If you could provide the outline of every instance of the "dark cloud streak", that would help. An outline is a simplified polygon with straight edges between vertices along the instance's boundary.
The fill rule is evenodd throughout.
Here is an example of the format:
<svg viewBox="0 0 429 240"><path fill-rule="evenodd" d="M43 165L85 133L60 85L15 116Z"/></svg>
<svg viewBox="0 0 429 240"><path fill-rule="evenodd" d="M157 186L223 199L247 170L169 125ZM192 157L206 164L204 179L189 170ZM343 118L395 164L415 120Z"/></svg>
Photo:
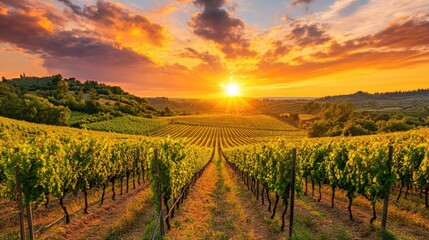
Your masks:
<svg viewBox="0 0 429 240"><path fill-rule="evenodd" d="M227 76L228 72L226 68L222 63L222 59L220 57L213 55L206 51L207 52L200 52L192 48L186 48L186 52L182 53L180 57L193 58L199 59L202 61L194 70L198 70L195 72L202 72L214 74L218 75L222 75L223 74Z"/></svg>
<svg viewBox="0 0 429 240"><path fill-rule="evenodd" d="M250 44L247 39L244 38L244 33L245 23L240 19L232 17L226 10L222 8L225 4L224 0L197 0L193 3L198 7L202 7L204 11L194 15L188 23L195 34L207 40L210 40L218 44L221 50L225 54L227 58L233 58L242 56L247 57L256 55L256 52L250 50Z"/></svg>
<svg viewBox="0 0 429 240"><path fill-rule="evenodd" d="M296 44L302 47L310 46L313 45L313 46L323 44L330 40L332 38L326 33L327 27L322 25L319 23L304 23L300 21L296 21L291 23L291 27L292 29L290 33L286 35L286 38L292 40Z"/></svg>
<svg viewBox="0 0 429 240"><path fill-rule="evenodd" d="M67 6L71 8L73 12L80 15L82 10L80 6L76 5L69 0L56 0L63 3Z"/></svg>
<svg viewBox="0 0 429 240"><path fill-rule="evenodd" d="M304 5L308 5L314 1L315 0L293 0L292 5L296 6L297 5L301 4Z"/></svg>

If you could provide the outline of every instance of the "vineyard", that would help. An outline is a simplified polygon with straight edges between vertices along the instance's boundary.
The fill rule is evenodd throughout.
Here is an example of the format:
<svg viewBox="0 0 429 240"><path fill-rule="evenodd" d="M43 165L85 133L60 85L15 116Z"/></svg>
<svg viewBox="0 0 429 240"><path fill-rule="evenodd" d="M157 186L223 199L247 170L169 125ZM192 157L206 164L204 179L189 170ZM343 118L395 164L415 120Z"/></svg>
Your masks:
<svg viewBox="0 0 429 240"><path fill-rule="evenodd" d="M173 138L187 138L190 143L194 145L208 147L220 146L222 148L227 148L270 141L280 137L289 139L291 141L298 141L306 135L306 131L298 130L273 118L262 115L204 115L200 116L193 116L175 117L167 118L170 124L160 128L151 133L151 136L163 137L170 136Z"/></svg>
<svg viewBox="0 0 429 240"><path fill-rule="evenodd" d="M64 238L83 239L94 238L121 239L158 238L163 231L170 239L249 239L286 239L288 229L298 239L377 239L382 238L425 239L429 236L428 201L429 179L429 129L363 137L306 139L305 133L267 116L204 115L164 118L162 124L149 132L150 137L56 127L0 118L0 239L19 239L20 232L38 239ZM387 211L387 229L379 233L380 225L385 226L383 217ZM292 232L288 224L295 218L295 226ZM289 203L296 192L296 205ZM384 212L381 205L389 207ZM295 209L294 217L290 209Z"/></svg>
<svg viewBox="0 0 429 240"><path fill-rule="evenodd" d="M282 131L293 130L297 130L297 129L278 120L274 118L264 115L256 115L220 114L215 115L202 115L180 116L163 118L171 123L188 124L186 125L201 126L226 127L238 128L242 128L264 130L278 130Z"/></svg>
<svg viewBox="0 0 429 240"><path fill-rule="evenodd" d="M275 142L232 149L225 151L225 157L229 163L255 195L257 199L261 198L263 204L265 195L269 203L268 210L272 213L271 218L275 217L280 197L282 200L284 209L281 216L282 223L281 227L283 231L288 202L292 191L292 149L298 148L297 170L298 193L308 194L308 182L310 182L313 196L316 183L319 191L317 201L320 202L322 198L322 184L331 187L331 207L335 208L335 196L337 188L343 190L348 199L348 208L349 219L353 221L352 204L358 194L368 200L371 205L372 213L369 224L373 224L377 217L376 205L380 200L388 201L388 197L393 193L397 194L396 203L400 200L404 187L407 187L404 198L407 199L410 190L421 198L417 201L426 208L420 212L425 215L429 207L428 203L429 181L429 143L426 139L429 133L426 129L400 134L395 134L347 139L343 138L331 139L304 140L299 144L290 144L287 140L281 139ZM274 192L275 200L271 209L270 192ZM383 211L383 215L387 214L387 208ZM387 219L383 219L384 228Z"/></svg>
<svg viewBox="0 0 429 240"><path fill-rule="evenodd" d="M117 117L109 120L98 122L91 123L87 124L82 124L82 127L88 129L97 131L114 132L128 134L146 134L159 128L167 124L167 122L162 119L149 119L141 117L131 116L126 116L122 117Z"/></svg>
<svg viewBox="0 0 429 240"><path fill-rule="evenodd" d="M79 192L83 193L84 199L83 212L87 214L89 210L88 193L98 188L102 189L100 205L103 205L108 185L111 184L111 200L115 199L116 191L129 193L129 181L132 179L133 188L148 180L153 184L157 180L160 184L164 203L168 208L168 201L176 198L195 178L196 174L207 164L212 157L213 151L208 148L201 148L190 146L185 142L180 140L135 137L117 134L110 134L94 133L83 131L76 132L70 129L64 128L60 131L53 127L42 130L38 128L32 128L33 124L28 124L2 118L2 133L0 153L1 157L0 166L0 197L6 200L2 204L7 207L11 206L10 201L17 201L21 225L23 227L24 218L23 209L26 208L26 216L28 220L28 230L30 238L34 238L35 230L34 222L32 218L32 207L38 207L43 204L47 209L52 198L57 199L64 213L65 224L71 223L70 215L65 202L65 198L71 198ZM17 223L11 220L10 214L4 214L0 220L3 226L1 230L6 232L15 229ZM156 162L159 166L161 173L154 173L152 165ZM116 190L116 182L120 183L120 189ZM40 226L36 224L39 230L47 226ZM21 234L25 233L22 227Z"/></svg>
<svg viewBox="0 0 429 240"><path fill-rule="evenodd" d="M301 131L281 131L265 130L241 128L225 127L201 126L197 126L181 124L171 124L151 134L154 136L161 137L170 136L174 138L187 138L190 143L198 146L213 147L216 145L226 148L269 141L284 136L284 137L289 136L290 139L299 139L305 135L305 133Z"/></svg>

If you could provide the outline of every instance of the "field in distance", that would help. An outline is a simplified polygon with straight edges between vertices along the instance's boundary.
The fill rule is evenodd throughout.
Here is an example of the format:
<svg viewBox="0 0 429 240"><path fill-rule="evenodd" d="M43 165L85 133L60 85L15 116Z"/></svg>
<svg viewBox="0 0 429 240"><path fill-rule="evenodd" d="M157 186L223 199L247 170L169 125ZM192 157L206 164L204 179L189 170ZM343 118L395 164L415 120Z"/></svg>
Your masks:
<svg viewBox="0 0 429 240"><path fill-rule="evenodd" d="M287 138L293 141L298 141L306 136L306 131L297 129L272 117L264 115L249 115L227 114L219 114L215 115L204 115L182 116L163 118L170 123L149 134L152 136L164 137L169 136L173 138L188 138L190 143L195 145L208 147L219 146L226 148L255 143L273 140L279 137Z"/></svg>
<svg viewBox="0 0 429 240"><path fill-rule="evenodd" d="M274 118L266 115L255 115L233 114L214 114L212 115L208 114L206 115L198 115L180 116L168 117L164 118L171 123L202 126L225 127L230 127L245 128L263 130L271 130L275 131L277 130L284 131L297 130L297 129Z"/></svg>

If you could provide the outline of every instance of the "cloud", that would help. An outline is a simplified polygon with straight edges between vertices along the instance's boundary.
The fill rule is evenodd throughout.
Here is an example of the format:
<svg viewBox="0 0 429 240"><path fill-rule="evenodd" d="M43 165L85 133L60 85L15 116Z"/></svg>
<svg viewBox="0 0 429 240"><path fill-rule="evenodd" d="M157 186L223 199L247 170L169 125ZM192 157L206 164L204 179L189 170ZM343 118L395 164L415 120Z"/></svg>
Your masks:
<svg viewBox="0 0 429 240"><path fill-rule="evenodd" d="M275 83L279 83L298 82L317 77L327 76L353 70L372 69L382 70L391 69L395 69L412 66L429 62L429 59L426 53L410 50L405 50L401 51L390 51L386 52L378 51L371 51L352 53L346 55L340 58L324 61L308 60L300 58L294 59L296 63L280 62L271 63L265 62L260 63L256 71L252 71L251 74L258 79L270 79L270 82Z"/></svg>
<svg viewBox="0 0 429 240"><path fill-rule="evenodd" d="M208 73L218 75L227 75L228 71L224 65L223 66L222 59L219 57L211 54L207 51L203 52L200 52L192 48L186 48L184 53L181 54L181 57L190 58L195 58L201 60L201 63L194 68L193 70L195 73L200 72Z"/></svg>
<svg viewBox="0 0 429 240"><path fill-rule="evenodd" d="M287 55L292 48L292 46L290 45L285 44L281 41L274 41L272 44L272 48L271 48L266 52L262 58L261 62L268 62L266 63L273 62L277 62L279 58L283 57L283 56Z"/></svg>
<svg viewBox="0 0 429 240"><path fill-rule="evenodd" d="M222 7L226 2L225 0L195 0L194 3L197 7L203 7L205 9L218 9Z"/></svg>
<svg viewBox="0 0 429 240"><path fill-rule="evenodd" d="M67 18L57 11L57 9L53 5L43 2L36 0L33 1L23 0L18 1L14 0L0 0L0 8L3 8L5 12L3 14L8 14L8 12L25 11L29 17L37 17L37 23L44 26L46 28L52 28L53 25L62 26L67 22ZM0 10L0 15L2 12Z"/></svg>
<svg viewBox="0 0 429 240"><path fill-rule="evenodd" d="M378 49L381 51L398 51L400 50L417 48L421 47L429 47L429 35L427 34L429 31L429 15L424 16L410 16L397 19L391 22L388 26L374 34L353 39L340 43L333 41L327 51L317 53L312 56L319 58L331 58L344 56L350 53L361 51L365 51L368 49ZM429 49L425 49L420 51L428 51Z"/></svg>
<svg viewBox="0 0 429 240"><path fill-rule="evenodd" d="M97 1L96 5L86 6L82 8L68 0L57 0L62 2L71 9L74 14L90 20L105 30L105 33L111 33L115 34L115 30L121 34L129 37L133 37L141 35L143 37L150 43L156 45L162 45L165 39L163 26L152 22L144 16L137 14L133 14L128 10L122 6L116 3L108 2L101 0Z"/></svg>
<svg viewBox="0 0 429 240"><path fill-rule="evenodd" d="M292 28L289 34L286 35L286 39L292 40L296 44L302 47L318 45L325 43L332 38L326 33L327 27L319 23L305 23L298 20L291 23L290 26Z"/></svg>
<svg viewBox="0 0 429 240"><path fill-rule="evenodd" d="M159 16L164 16L172 13L177 11L178 9L175 5L170 3L170 4L163 5L158 9L154 11L155 14Z"/></svg>
<svg viewBox="0 0 429 240"><path fill-rule="evenodd" d="M226 56L228 58L232 58L244 56L245 57L255 56L257 53L250 49L250 44L247 39L244 38L244 34L245 22L239 19L232 17L230 13L223 9L225 2L224 0L197 0L193 3L198 7L202 7L204 11L194 15L188 23L195 34L207 40L210 40L218 44L221 50Z"/></svg>
<svg viewBox="0 0 429 240"><path fill-rule="evenodd" d="M206 63L211 64L216 63L220 63L221 59L218 57L210 54L208 51L204 52L198 52L197 50L188 47L188 48L184 49L187 51L180 56L184 57L193 58L197 58L201 60Z"/></svg>
<svg viewBox="0 0 429 240"><path fill-rule="evenodd" d="M297 5L301 4L303 5L307 5L313 2L315 0L293 0L292 5L296 6Z"/></svg>
<svg viewBox="0 0 429 240"><path fill-rule="evenodd" d="M30 15L29 13L33 11L31 7L26 6L24 11L17 9L9 9L8 14L0 14L0 41L5 42L12 43L28 52L42 55L45 59L54 58L75 58L76 61L82 60L95 61L104 63L123 64L128 64L134 62L151 62L148 58L132 51L131 49L123 48L114 44L103 42L91 35L91 32L78 30L62 30L52 31L39 22L45 17L42 15Z"/></svg>
<svg viewBox="0 0 429 240"><path fill-rule="evenodd" d="M291 29L291 33L286 35L288 39L292 39L295 44L289 46L282 41L274 42L272 49L268 50L260 61L257 70L252 72L258 78L264 79L268 78L277 79L278 82L287 81L299 81L310 78L324 76L357 69L394 69L412 66L429 62L429 37L427 33L429 30L429 15L421 17L415 16L400 18L392 22L383 29L374 34L356 38L342 42L339 42L329 35L316 24L304 25L298 24L298 26ZM298 51L304 46L310 49L309 53L290 56L293 61L283 62L279 59L294 50ZM318 50L320 44L324 44L322 50Z"/></svg>
<svg viewBox="0 0 429 240"><path fill-rule="evenodd" d="M377 47L404 48L409 48L421 46L429 46L429 14L424 16L416 17L410 17L400 18L392 22L391 24L381 31L372 36L372 44Z"/></svg>
<svg viewBox="0 0 429 240"><path fill-rule="evenodd" d="M70 7L72 11L76 13L81 14L82 9L81 8L81 7L73 3L72 1L68 0L56 0L63 3L67 6Z"/></svg>

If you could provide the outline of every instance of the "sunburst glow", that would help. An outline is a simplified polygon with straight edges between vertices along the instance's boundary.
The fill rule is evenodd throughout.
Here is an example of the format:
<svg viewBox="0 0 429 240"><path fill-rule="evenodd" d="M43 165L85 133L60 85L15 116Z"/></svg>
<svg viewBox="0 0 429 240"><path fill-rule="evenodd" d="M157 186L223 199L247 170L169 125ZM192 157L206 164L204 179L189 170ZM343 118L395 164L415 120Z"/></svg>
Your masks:
<svg viewBox="0 0 429 240"><path fill-rule="evenodd" d="M225 86L226 95L229 96L238 96L240 94L240 90L238 85L234 83L230 83Z"/></svg>

